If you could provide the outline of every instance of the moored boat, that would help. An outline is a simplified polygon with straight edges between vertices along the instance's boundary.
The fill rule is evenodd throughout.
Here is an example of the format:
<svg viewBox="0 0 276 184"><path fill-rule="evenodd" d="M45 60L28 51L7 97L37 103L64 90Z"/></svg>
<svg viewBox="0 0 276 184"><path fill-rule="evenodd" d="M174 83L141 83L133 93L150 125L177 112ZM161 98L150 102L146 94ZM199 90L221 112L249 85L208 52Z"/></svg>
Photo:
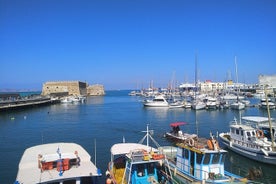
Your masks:
<svg viewBox="0 0 276 184"><path fill-rule="evenodd" d="M256 127L240 122L242 121L239 122L235 119L230 125L230 131L225 133L220 133L219 136L222 143L228 148L233 151L250 159L269 164L276 165L276 148L273 141L269 141L262 130Z"/></svg>
<svg viewBox="0 0 276 184"><path fill-rule="evenodd" d="M151 146L149 146L148 139L152 138L149 134L148 127L146 136L142 140L142 141L147 137L147 144L145 145L141 143L122 143L114 144L111 148L111 160L108 165L107 176L106 183L129 184L133 184L164 183L172 183L171 173L169 169L164 165L167 161L166 157L157 149Z"/></svg>
<svg viewBox="0 0 276 184"><path fill-rule="evenodd" d="M52 143L48 144L44 144L31 147L26 149L20 161L16 180L16 184L22 183L27 184L36 184L57 183L61 184L66 183L75 183L84 184L89 183L91 184L98 183L98 179L101 175L100 171L91 160L90 156L84 148L77 144L73 143Z"/></svg>
<svg viewBox="0 0 276 184"><path fill-rule="evenodd" d="M180 128L180 126L186 125L188 123L184 122L174 122L170 124L170 125L172 129L170 132L166 132L165 137L169 139L173 139L172 140L177 142L181 141L181 142L186 140L188 139L192 139L197 137L197 135L195 134L190 134L183 132Z"/></svg>
<svg viewBox="0 0 276 184"><path fill-rule="evenodd" d="M196 182L207 183L234 183L247 182L247 179L229 172L225 170L224 162L227 152L227 151L219 147L218 142L211 135L210 139L201 138L189 139L181 143L177 143L175 148L174 146L161 147L159 148L167 157L169 161L169 167L172 171L175 178L182 183L192 183Z"/></svg>
<svg viewBox="0 0 276 184"><path fill-rule="evenodd" d="M144 106L147 107L169 107L169 103L163 95L159 95L155 96L152 100L147 100L144 102Z"/></svg>

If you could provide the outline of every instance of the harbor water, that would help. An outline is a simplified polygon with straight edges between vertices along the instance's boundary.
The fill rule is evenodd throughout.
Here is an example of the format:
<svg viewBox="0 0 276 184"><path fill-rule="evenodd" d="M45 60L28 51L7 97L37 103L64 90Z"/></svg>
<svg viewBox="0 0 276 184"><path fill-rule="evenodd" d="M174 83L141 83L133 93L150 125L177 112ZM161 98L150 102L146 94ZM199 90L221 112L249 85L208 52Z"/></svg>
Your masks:
<svg viewBox="0 0 276 184"><path fill-rule="evenodd" d="M199 136L208 138L211 131L214 135L221 132L225 132L229 130L229 122L235 118L239 119L239 111L229 109L221 110L205 110L195 111L191 109L177 108L173 109L165 108L144 108L140 97L134 96L128 96L129 91L106 91L106 95L102 96L88 97L85 103L73 104L56 104L13 111L0 112L0 184L11 184L15 181L20 159L25 149L32 146L44 143L61 142L74 142L83 146L91 154L91 159L101 170L103 175L100 179L101 183L105 183L105 173L110 157L110 149L113 144L124 141L129 142L138 142L144 136L147 124L149 124L149 128L154 131L153 137L161 146L172 145L164 137L165 132L170 130L170 123L178 121L183 121L189 123L182 128L182 130L189 133L198 133ZM276 166L274 166L253 161L229 151L226 161L226 169L231 172L241 175L245 177L248 173L249 169L254 167L262 170L264 176L256 181L264 183L276 183ZM240 112L242 116L267 116L267 111L254 107L249 107ZM276 118L276 110L271 110L271 117ZM250 99L252 104L258 103L258 99ZM32 173L29 173L31 178Z"/></svg>

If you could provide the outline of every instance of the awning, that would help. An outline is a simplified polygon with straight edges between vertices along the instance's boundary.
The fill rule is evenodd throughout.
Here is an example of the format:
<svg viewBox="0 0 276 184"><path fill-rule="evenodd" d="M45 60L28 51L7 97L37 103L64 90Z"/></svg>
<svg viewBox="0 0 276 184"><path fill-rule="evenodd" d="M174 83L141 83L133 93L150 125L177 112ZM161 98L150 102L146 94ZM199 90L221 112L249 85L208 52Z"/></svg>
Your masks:
<svg viewBox="0 0 276 184"><path fill-rule="evenodd" d="M188 123L184 122L173 122L175 123L171 123L170 126L172 127L176 127L182 125L186 125Z"/></svg>

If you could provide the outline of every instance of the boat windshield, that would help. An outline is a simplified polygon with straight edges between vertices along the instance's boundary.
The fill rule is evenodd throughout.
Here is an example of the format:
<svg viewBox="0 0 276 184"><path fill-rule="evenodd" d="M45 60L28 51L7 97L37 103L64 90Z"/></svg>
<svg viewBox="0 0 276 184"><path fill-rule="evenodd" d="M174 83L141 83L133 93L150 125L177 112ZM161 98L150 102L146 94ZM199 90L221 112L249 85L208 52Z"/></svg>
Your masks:
<svg viewBox="0 0 276 184"><path fill-rule="evenodd" d="M211 155L209 154L205 154L203 164L207 165L208 164L210 163Z"/></svg>

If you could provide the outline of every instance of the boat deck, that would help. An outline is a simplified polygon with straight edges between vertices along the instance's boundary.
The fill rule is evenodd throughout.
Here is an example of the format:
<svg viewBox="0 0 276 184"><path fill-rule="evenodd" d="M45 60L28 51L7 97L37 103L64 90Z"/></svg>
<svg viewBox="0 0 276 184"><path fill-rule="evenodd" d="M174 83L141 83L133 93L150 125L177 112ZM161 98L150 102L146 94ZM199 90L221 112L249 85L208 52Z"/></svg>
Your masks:
<svg viewBox="0 0 276 184"><path fill-rule="evenodd" d="M18 172L17 177L17 182L27 184L36 183L42 183L50 181L59 181L71 178L99 176L101 175L96 167L90 160L90 156L81 146L74 143L55 143L51 144L47 144L35 146L30 148L26 149L23 155L19 164ZM68 169L61 171L60 170L61 167L57 166L54 168L50 168L43 170L40 165L39 156L41 156L42 160L46 162L50 162L55 160L59 158L58 149L61 154L61 159L76 159L76 156L73 154L77 151L80 161L79 165L74 165L68 166Z"/></svg>

